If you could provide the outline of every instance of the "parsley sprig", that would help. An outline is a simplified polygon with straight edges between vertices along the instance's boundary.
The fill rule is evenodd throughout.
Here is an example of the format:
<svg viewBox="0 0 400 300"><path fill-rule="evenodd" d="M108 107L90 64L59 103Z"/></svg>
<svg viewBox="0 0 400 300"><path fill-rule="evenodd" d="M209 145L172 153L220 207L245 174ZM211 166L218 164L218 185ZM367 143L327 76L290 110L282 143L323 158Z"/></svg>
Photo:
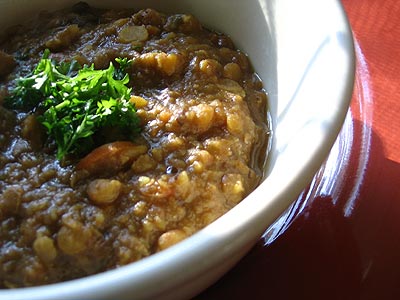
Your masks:
<svg viewBox="0 0 400 300"><path fill-rule="evenodd" d="M68 154L80 154L89 150L94 144L93 135L104 127L117 128L131 138L140 131L139 120L134 106L129 100L131 96L131 88L128 87L129 77L125 70L130 63L126 58L115 59L120 67L116 69L112 63L104 70L95 70L93 65L81 68L76 62L57 64L49 58L49 51L46 51L31 75L18 79L16 87L6 101L7 106L15 109L34 110L41 112L38 119L46 128L48 136L55 141L57 148L57 157L60 161Z"/></svg>

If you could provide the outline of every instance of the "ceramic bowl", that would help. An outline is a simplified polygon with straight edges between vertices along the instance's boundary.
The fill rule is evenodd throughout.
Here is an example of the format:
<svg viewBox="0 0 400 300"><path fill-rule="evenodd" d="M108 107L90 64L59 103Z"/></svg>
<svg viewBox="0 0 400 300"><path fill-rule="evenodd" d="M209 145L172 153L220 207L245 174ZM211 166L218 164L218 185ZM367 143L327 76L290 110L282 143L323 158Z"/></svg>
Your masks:
<svg viewBox="0 0 400 300"><path fill-rule="evenodd" d="M99 7L129 7L140 8L151 7L167 13L172 12L192 13L204 24L210 28L229 34L238 47L247 53L256 71L265 83L265 88L268 93L273 135L272 144L266 169L266 178L256 190L229 212L196 234L172 247L135 263L96 275L76 280L45 286L0 291L0 299L42 299L188 299L213 283L233 266L254 244L262 234L285 210L308 183L326 158L340 130L351 99L354 77L354 56L352 35L343 9L339 0L247 0L189 0L155 1L94 0L87 3ZM76 1L60 0L0 0L0 28L14 24L44 9L51 10L72 5Z"/></svg>

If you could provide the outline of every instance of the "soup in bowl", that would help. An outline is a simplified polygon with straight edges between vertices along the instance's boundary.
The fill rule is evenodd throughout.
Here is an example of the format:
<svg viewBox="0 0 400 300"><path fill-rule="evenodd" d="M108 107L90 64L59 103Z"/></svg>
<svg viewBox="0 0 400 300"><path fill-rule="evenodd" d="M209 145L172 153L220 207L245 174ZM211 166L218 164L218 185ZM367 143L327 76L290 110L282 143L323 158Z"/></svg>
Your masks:
<svg viewBox="0 0 400 300"><path fill-rule="evenodd" d="M327 155L341 127L351 94L354 70L351 34L341 7L337 2L319 4L315 1L300 5L290 1L209 2L139 2L88 3L32 1L25 7L19 7L16 2L3 1L2 27L11 27L3 36L2 63L3 91L2 223L2 284L10 290L0 290L0 296L8 299L95 298L165 298L190 297L217 279L245 254L268 226L287 208L312 177ZM40 16L25 29L17 24L35 15ZM299 18L299 11L307 11L309 18ZM312 5L317 13L311 13L308 5Z"/></svg>

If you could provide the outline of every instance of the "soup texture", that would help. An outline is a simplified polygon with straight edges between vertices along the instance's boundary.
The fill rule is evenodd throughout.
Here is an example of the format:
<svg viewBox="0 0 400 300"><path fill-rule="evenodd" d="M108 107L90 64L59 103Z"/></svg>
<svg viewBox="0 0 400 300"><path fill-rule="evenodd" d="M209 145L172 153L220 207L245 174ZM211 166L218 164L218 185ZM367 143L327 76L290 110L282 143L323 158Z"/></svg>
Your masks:
<svg viewBox="0 0 400 300"><path fill-rule="evenodd" d="M167 248L188 237L220 217L248 195L262 180L269 135L267 120L267 96L246 55L236 48L228 36L205 28L195 17L189 14L164 14L152 9L136 11L96 9L79 2L71 8L53 12L43 12L33 19L8 29L1 35L0 46L0 287L7 288L41 285L79 278L128 264ZM81 95L89 95L91 86L108 90L95 92L102 97L93 110L105 116L114 114L114 118L99 129L88 130L101 117L87 113L89 100L70 100L52 104L59 95L44 92L44 83L71 96L78 81L81 85ZM43 115L54 119L53 111L69 105L75 101L78 105L56 122L65 124L60 135ZM70 126L78 116L83 120L73 136ZM49 71L51 67L59 80L49 84ZM108 83L93 83L96 76L109 79ZM130 96L126 99L114 92L121 90ZM110 85L116 88L110 92Z"/></svg>

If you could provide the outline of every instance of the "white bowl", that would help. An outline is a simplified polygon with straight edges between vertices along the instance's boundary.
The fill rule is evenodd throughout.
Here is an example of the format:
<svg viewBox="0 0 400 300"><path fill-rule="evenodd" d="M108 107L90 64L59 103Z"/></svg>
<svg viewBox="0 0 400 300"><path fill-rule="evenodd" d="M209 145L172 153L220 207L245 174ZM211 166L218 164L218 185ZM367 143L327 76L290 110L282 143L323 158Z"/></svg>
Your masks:
<svg viewBox="0 0 400 300"><path fill-rule="evenodd" d="M341 128L351 98L354 76L354 56L352 35L344 12L339 0L246 0L211 0L161 1L153 0L141 1L107 0L97 1L86 1L93 6L110 7L128 6L138 8L150 7L166 12L190 12L199 18L201 22L209 27L229 34L239 48L248 54L257 72L263 80L269 95L269 103L272 120L273 140L266 172L268 176L260 186L237 206L213 223L191 237L166 250L134 263L114 270L72 281L39 287L0 291L0 299L158 299L179 299L190 298L214 282L235 264L253 245L271 223L285 210L308 183L326 158ZM65 0L32 0L26 1L0 0L0 28L17 23L23 18L46 8L50 10L68 6L77 2Z"/></svg>

